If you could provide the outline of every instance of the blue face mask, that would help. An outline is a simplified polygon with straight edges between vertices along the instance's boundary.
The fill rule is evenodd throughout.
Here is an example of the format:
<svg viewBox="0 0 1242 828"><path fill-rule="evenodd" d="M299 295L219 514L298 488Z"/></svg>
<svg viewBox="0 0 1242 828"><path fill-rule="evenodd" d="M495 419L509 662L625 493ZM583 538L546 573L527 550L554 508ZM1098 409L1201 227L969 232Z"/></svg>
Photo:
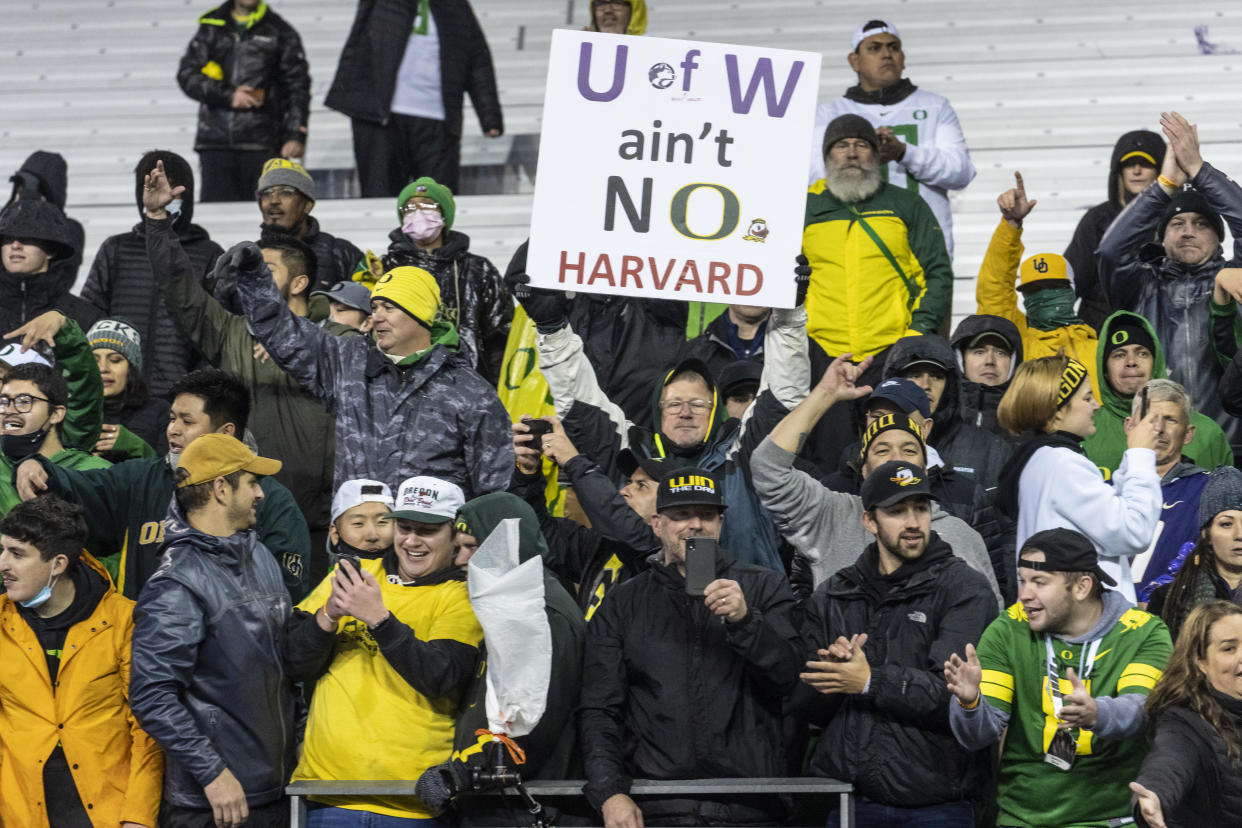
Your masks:
<svg viewBox="0 0 1242 828"><path fill-rule="evenodd" d="M172 200L165 208L168 213L172 215L178 215L182 212L183 199L178 198Z"/></svg>
<svg viewBox="0 0 1242 828"><path fill-rule="evenodd" d="M47 585L35 596L27 600L17 602L24 608L33 609L38 607L47 602L50 598L52 594L52 588L56 579L55 575L50 575Z"/></svg>

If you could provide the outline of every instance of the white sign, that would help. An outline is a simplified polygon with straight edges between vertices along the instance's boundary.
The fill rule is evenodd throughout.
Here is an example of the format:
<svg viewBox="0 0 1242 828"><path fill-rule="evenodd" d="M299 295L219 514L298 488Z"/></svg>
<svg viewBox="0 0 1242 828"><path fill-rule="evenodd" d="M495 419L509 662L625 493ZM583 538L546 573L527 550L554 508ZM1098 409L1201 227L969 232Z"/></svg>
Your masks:
<svg viewBox="0 0 1242 828"><path fill-rule="evenodd" d="M559 30L553 33L545 99L527 271L534 286L642 297L784 307L794 306L794 260L801 247L806 200L805 161L809 154L820 69L819 54L756 47Z"/></svg>

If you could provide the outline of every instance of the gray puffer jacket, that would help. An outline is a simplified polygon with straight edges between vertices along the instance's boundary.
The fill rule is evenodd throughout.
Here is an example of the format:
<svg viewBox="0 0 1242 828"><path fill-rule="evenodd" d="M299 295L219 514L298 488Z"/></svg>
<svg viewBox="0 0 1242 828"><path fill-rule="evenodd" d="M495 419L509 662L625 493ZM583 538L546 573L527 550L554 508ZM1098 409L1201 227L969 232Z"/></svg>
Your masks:
<svg viewBox="0 0 1242 828"><path fill-rule="evenodd" d="M1164 348L1169 378L1181 383L1191 394L1195 408L1215 420L1236 447L1242 439L1238 421L1224 413L1217 387L1223 368L1212 348L1210 310L1215 276L1223 267L1234 267L1242 257L1242 187L1206 162L1191 182L1227 224L1234 241L1233 258L1227 262L1221 249L1206 262L1192 267L1167 258L1161 245L1148 243L1171 199L1156 183L1134 198L1105 234L1097 251L1100 278L1110 304L1116 308L1141 314L1153 325Z"/></svg>

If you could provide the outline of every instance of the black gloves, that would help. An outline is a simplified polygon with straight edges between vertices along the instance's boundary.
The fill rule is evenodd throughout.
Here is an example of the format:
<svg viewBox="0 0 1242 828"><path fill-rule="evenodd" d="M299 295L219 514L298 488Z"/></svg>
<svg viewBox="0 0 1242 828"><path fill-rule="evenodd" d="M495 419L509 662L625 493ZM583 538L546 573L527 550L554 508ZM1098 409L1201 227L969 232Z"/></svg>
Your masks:
<svg viewBox="0 0 1242 828"><path fill-rule="evenodd" d="M796 258L796 266L794 270L796 285L796 296L795 307L801 307L805 301L812 271L809 261L805 255L801 253Z"/></svg>
<svg viewBox="0 0 1242 828"><path fill-rule="evenodd" d="M530 287L530 279L526 271L528 241L522 244L515 253L509 264L504 278L506 286L521 305L530 319L535 323L539 333L548 334L565 327L568 323L569 300L562 291L549 290Z"/></svg>
<svg viewBox="0 0 1242 828"><path fill-rule="evenodd" d="M228 249L222 257L228 270L249 274L260 270L264 263L261 251L258 245L253 242L245 241L237 244Z"/></svg>

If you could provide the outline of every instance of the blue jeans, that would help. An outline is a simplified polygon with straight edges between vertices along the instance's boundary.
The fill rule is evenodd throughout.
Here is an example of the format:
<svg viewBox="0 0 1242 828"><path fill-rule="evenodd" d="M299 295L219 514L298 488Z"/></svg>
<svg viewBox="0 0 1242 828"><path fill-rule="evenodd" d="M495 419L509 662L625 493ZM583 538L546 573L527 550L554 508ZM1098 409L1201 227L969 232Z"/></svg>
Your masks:
<svg viewBox="0 0 1242 828"><path fill-rule="evenodd" d="M959 802L911 808L891 806L869 801L855 800L855 828L973 828L974 822L973 808L969 802ZM827 828L837 828L840 824L839 810L833 808L828 817Z"/></svg>
<svg viewBox="0 0 1242 828"><path fill-rule="evenodd" d="M443 828L444 824L436 819L403 818L366 811L310 804L308 806L306 828Z"/></svg>

